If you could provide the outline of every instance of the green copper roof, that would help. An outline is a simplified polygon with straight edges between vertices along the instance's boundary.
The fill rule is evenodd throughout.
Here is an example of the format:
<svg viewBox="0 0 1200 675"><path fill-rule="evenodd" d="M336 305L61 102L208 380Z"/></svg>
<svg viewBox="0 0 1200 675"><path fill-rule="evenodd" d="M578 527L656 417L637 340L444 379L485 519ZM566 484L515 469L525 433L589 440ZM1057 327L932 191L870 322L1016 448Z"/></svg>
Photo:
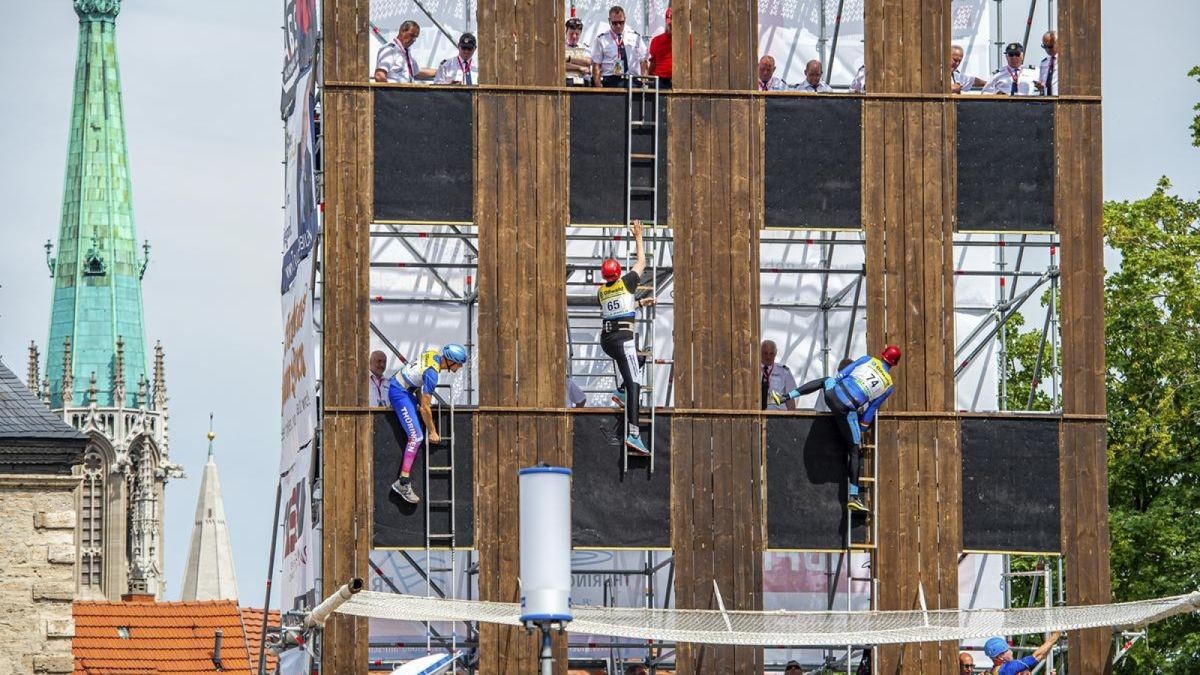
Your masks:
<svg viewBox="0 0 1200 675"><path fill-rule="evenodd" d="M124 372L128 405L135 404L138 378L147 371L141 286L144 263L138 256L132 209L132 201L115 36L115 19L120 7L119 0L74 0L74 6L80 19L79 41L62 211L57 251L51 263L54 284L47 359L47 376L51 384L51 407L61 407L65 337L71 337L73 389L73 406L87 404L91 375L95 372L98 406L114 405L113 397L118 337L124 340Z"/></svg>

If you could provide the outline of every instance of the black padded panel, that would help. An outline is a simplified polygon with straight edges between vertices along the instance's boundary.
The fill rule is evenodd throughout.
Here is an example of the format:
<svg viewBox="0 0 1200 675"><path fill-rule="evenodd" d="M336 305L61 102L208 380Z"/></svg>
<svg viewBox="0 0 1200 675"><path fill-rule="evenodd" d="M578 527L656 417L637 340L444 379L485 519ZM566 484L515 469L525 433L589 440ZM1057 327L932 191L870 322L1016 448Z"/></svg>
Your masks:
<svg viewBox="0 0 1200 675"><path fill-rule="evenodd" d="M764 221L765 227L861 229L861 99L806 96L802 97L768 97L765 101L765 138Z"/></svg>
<svg viewBox="0 0 1200 675"><path fill-rule="evenodd" d="M473 222L473 98L470 90L423 90L419 88L379 88L374 90L374 216L376 220Z"/></svg>
<svg viewBox="0 0 1200 675"><path fill-rule="evenodd" d="M389 489L398 474L406 438L394 412L374 412L373 446L374 452L373 493L374 499L374 548L425 548L425 502L414 505L407 503ZM463 549L473 547L473 417L470 411L457 410L454 418L456 546ZM422 500L444 500L449 498L450 479L447 473L432 473L428 495L424 484L426 453L423 445L414 462L411 473L414 486ZM449 508L442 506L431 506L430 515L435 533L450 532ZM450 444L430 445L430 454L435 466L447 466ZM449 436L449 412L434 407L434 415L444 436ZM435 542L435 546L449 546L448 541Z"/></svg>
<svg viewBox="0 0 1200 675"><path fill-rule="evenodd" d="M848 467L845 446L832 415L816 416L769 416L766 421L767 507L767 549L845 549L846 501ZM854 541L861 542L866 534L864 517L855 517Z"/></svg>
<svg viewBox="0 0 1200 675"><path fill-rule="evenodd" d="M570 222L580 224L610 224L616 226L625 222L627 138L627 100L625 92L619 94L575 93L570 95ZM665 224L667 203L667 145L668 133L665 96L660 96L658 114L658 224ZM653 153L653 127L634 127L632 139L632 154L649 154ZM630 185L648 187L653 184L653 163L647 160L634 160ZM647 220L651 217L651 201L649 192L635 192L631 204L631 218ZM643 113L639 106L636 118L654 119L653 104L648 102ZM639 99L635 94L634 105L638 106Z"/></svg>
<svg viewBox="0 0 1200 675"><path fill-rule="evenodd" d="M962 497L963 548L971 551L1060 552L1059 419L1031 419L967 418L962 421L961 439L963 460Z"/></svg>
<svg viewBox="0 0 1200 675"><path fill-rule="evenodd" d="M630 457L628 472L622 473L622 443L625 418L615 410L613 415L579 414L573 416L572 539L575 546L606 548L670 548L670 416L657 414L655 425L655 468L652 474L648 471L649 459ZM643 436L649 429L643 428Z"/></svg>
<svg viewBox="0 0 1200 675"><path fill-rule="evenodd" d="M999 101L960 101L957 105L957 228L962 231L1054 231L1054 106L1046 103L1015 100Z"/></svg>

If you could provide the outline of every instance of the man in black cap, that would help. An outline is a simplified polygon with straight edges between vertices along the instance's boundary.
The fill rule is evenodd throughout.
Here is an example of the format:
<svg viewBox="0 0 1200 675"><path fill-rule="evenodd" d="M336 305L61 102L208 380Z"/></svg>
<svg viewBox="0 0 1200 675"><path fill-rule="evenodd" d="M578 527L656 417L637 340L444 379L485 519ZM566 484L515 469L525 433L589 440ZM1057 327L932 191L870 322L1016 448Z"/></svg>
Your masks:
<svg viewBox="0 0 1200 675"><path fill-rule="evenodd" d="M801 675L803 671L799 662L795 660L789 660L785 667L785 675Z"/></svg>
<svg viewBox="0 0 1200 675"><path fill-rule="evenodd" d="M459 84L472 85L477 84L477 66L474 61L477 44L476 37L470 33L463 33L458 41L458 55L442 62L434 79L434 84Z"/></svg>
<svg viewBox="0 0 1200 675"><path fill-rule="evenodd" d="M1039 94L1035 87L1036 71L1024 68L1024 47L1019 43L1010 43L1005 48L1006 66L997 72L982 90L981 94L994 94L1018 96L1031 96Z"/></svg>

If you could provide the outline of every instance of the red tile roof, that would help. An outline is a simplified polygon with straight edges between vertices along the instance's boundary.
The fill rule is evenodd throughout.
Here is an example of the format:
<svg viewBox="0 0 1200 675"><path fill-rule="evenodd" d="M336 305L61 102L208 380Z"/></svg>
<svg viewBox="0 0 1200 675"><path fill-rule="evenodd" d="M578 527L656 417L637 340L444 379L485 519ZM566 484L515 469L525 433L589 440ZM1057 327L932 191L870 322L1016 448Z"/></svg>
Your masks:
<svg viewBox="0 0 1200 675"><path fill-rule="evenodd" d="M262 647L262 625L263 613L262 609L242 607L241 611L248 645L251 667L256 671L258 664L259 652ZM268 649L266 659L266 669L268 673L274 672L277 661L277 655ZM269 626L277 627L280 625L280 614L278 610L270 610Z"/></svg>
<svg viewBox="0 0 1200 675"><path fill-rule="evenodd" d="M249 645L241 611L235 601L173 602L97 602L79 601L74 603L75 635L72 643L76 675L185 675L216 673L252 675L255 671L251 666ZM218 670L212 661L216 630L222 631L221 663L223 669Z"/></svg>

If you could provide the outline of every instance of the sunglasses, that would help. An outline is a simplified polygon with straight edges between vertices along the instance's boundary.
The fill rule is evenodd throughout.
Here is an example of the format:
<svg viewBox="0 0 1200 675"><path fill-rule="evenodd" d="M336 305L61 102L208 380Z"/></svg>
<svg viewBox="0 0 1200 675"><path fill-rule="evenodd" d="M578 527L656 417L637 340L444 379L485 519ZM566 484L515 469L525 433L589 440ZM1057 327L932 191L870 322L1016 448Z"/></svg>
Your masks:
<svg viewBox="0 0 1200 675"><path fill-rule="evenodd" d="M620 25L624 25L626 22L623 20L615 21L617 20L610 20L609 22L610 24L615 26Z"/></svg>

